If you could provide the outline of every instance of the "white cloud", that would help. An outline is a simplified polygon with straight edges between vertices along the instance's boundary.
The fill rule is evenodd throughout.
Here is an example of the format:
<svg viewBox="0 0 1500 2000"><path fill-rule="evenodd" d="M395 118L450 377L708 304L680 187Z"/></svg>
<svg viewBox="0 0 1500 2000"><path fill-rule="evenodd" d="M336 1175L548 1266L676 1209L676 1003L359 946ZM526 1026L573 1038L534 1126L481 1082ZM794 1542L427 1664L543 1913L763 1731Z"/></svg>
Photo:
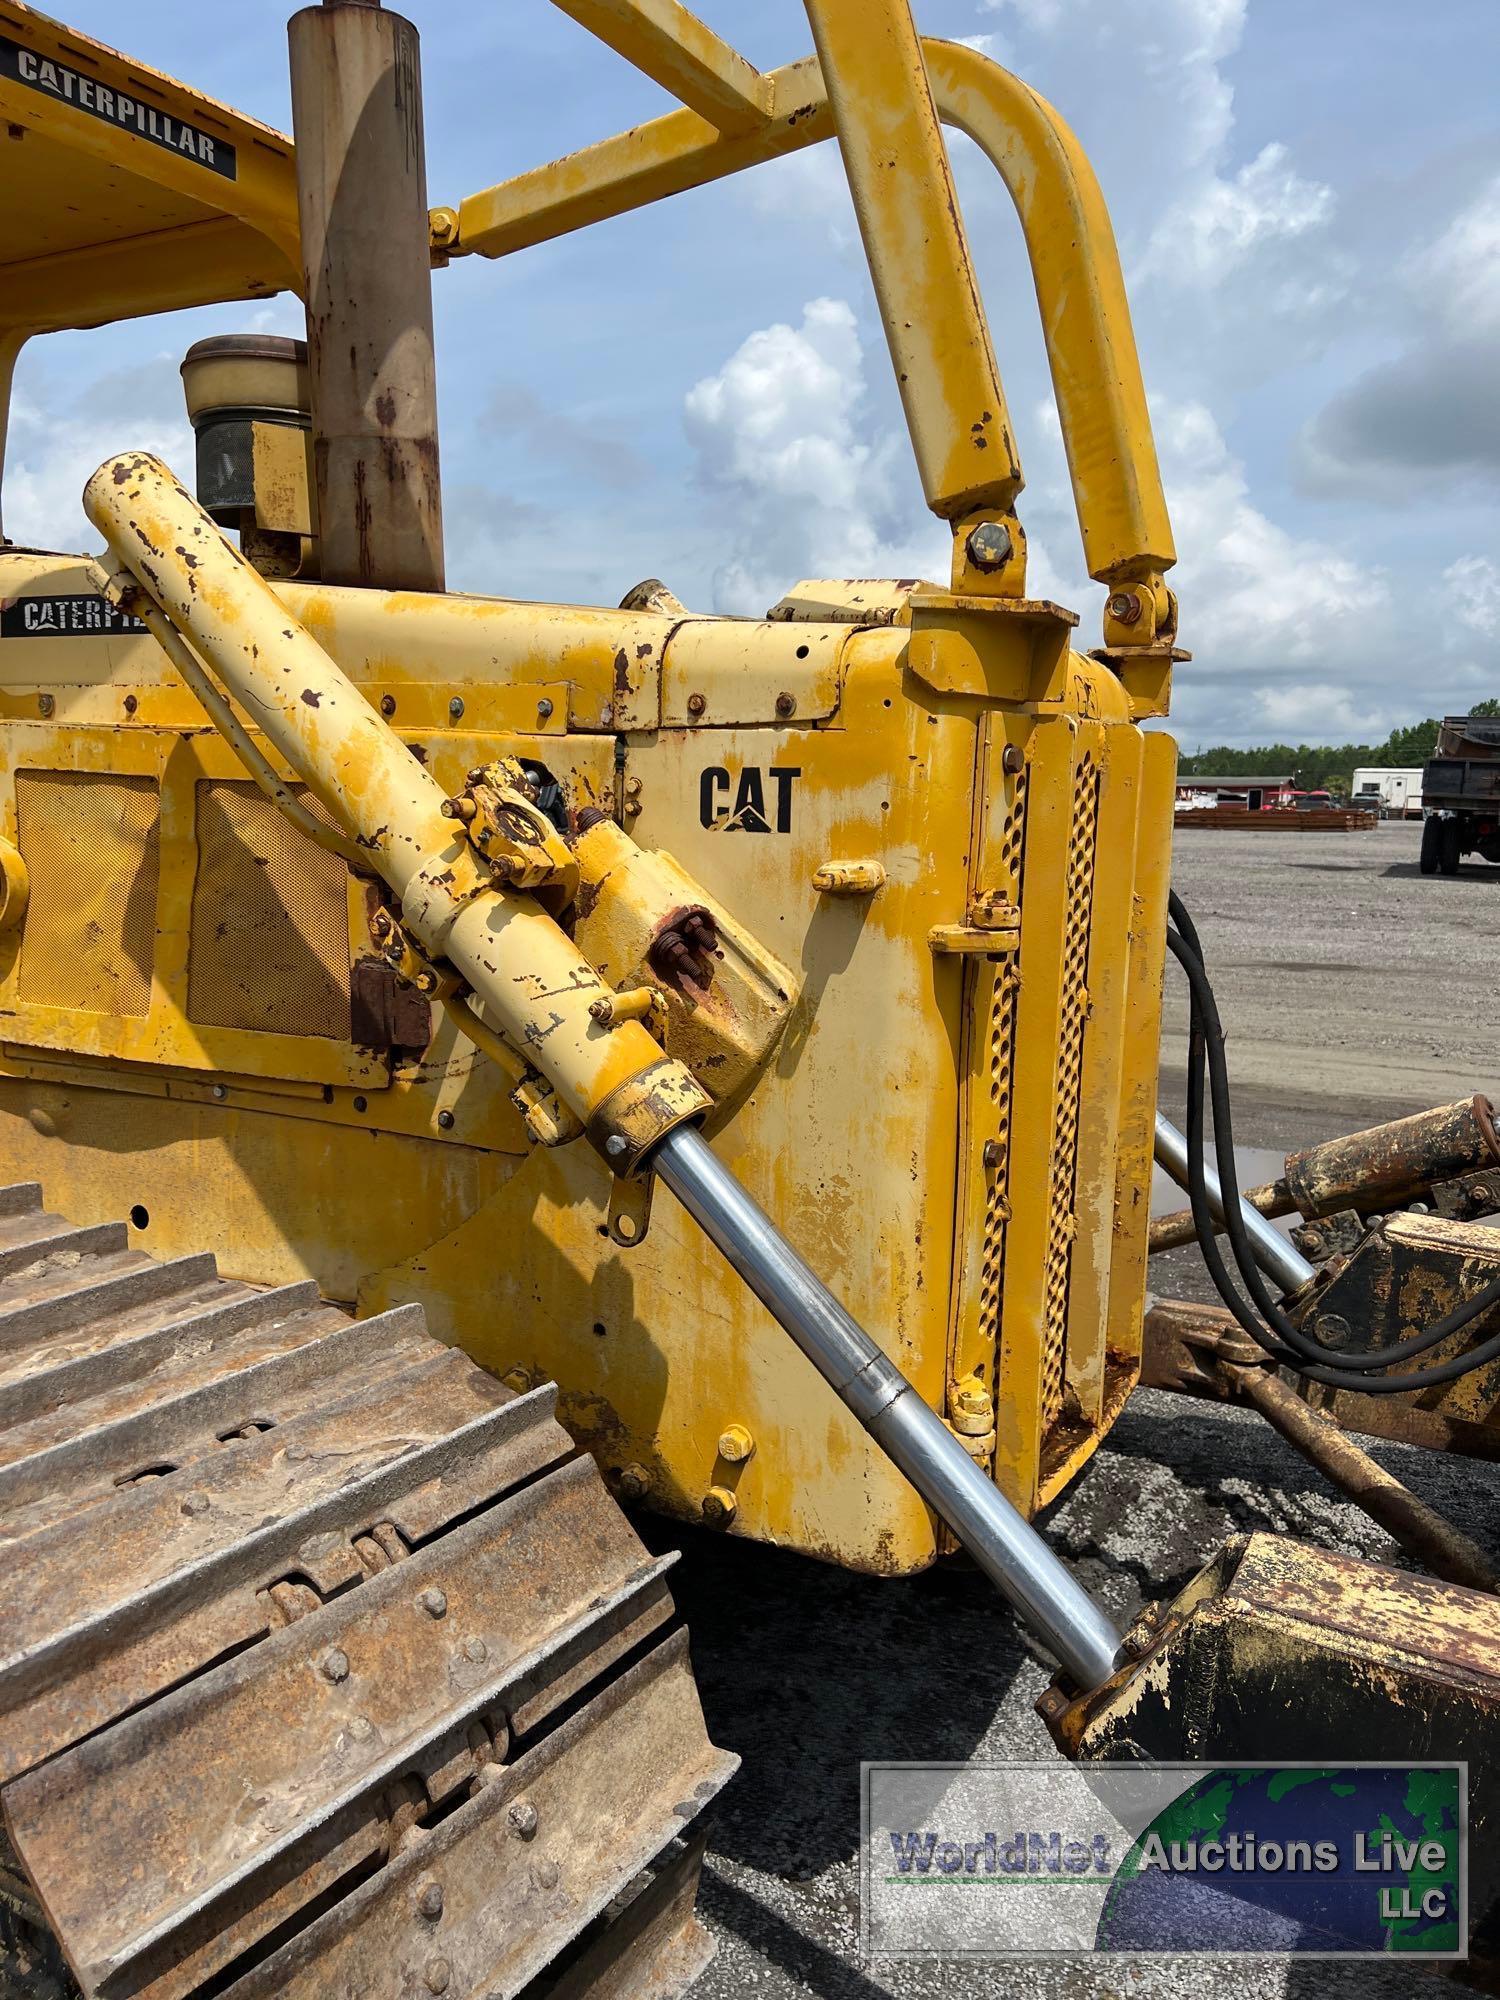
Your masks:
<svg viewBox="0 0 1500 2000"><path fill-rule="evenodd" d="M1464 627L1485 637L1500 637L1500 569L1489 558L1471 554L1459 558L1445 568L1442 575L1452 616Z"/></svg>
<svg viewBox="0 0 1500 2000"><path fill-rule="evenodd" d="M1326 682L1322 683L1298 683L1276 688L1256 688L1254 698L1259 714L1272 729L1289 731L1298 740L1356 740L1389 731L1382 708L1356 704L1347 690Z"/></svg>
<svg viewBox="0 0 1500 2000"><path fill-rule="evenodd" d="M1154 247L1166 277L1206 287L1221 284L1248 255L1268 244L1300 237L1326 224L1334 209L1334 194L1328 186L1302 178L1291 166L1286 146L1273 141L1229 180L1213 174L1187 199L1170 210L1155 235Z"/></svg>
<svg viewBox="0 0 1500 2000"><path fill-rule="evenodd" d="M716 609L757 615L801 577L943 574L947 565L947 533L937 524L924 522L904 439L883 433L871 441L860 434L866 394L863 350L853 310L843 299L817 298L805 305L800 327L779 323L750 334L717 372L697 382L685 398L685 422L703 486L718 502L732 551L715 574Z"/></svg>
<svg viewBox="0 0 1500 2000"><path fill-rule="evenodd" d="M1468 338L1500 330L1500 178L1490 180L1473 202L1459 211L1427 252L1412 261L1410 286L1420 301L1436 308L1455 336Z"/></svg>
<svg viewBox="0 0 1500 2000"><path fill-rule="evenodd" d="M62 395L47 381L32 387L24 349L11 407L4 473L4 531L12 542L66 551L96 551L101 539L82 513L81 496L84 485L103 461L116 452L140 448L157 454L191 487L195 469L195 447L184 404L176 354L161 353L150 361L100 376L79 390Z"/></svg>

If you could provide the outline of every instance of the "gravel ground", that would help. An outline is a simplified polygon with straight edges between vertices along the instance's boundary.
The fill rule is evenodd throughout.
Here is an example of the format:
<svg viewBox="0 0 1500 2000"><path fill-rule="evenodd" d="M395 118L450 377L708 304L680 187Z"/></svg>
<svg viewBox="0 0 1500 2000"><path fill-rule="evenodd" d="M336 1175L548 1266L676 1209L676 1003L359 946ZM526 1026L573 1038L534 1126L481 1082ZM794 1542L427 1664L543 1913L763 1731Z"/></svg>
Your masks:
<svg viewBox="0 0 1500 2000"><path fill-rule="evenodd" d="M714 1739L742 1755L743 1767L718 1811L700 1899L720 1952L695 1994L714 2000L753 1994L768 2000L1023 1996L1191 1996L1201 2000L1271 2000L1271 1996L1396 2000L1435 1987L1433 1975L1363 1964L1227 1960L910 1965L858 1962L858 1778L861 1759L1040 1759L1054 1753L1032 1707L1049 1674L1001 1603L969 1574L937 1573L897 1584L845 1575L785 1553L654 1524L654 1539L682 1547L675 1592L691 1626L700 1687ZM1469 867L1454 881L1417 875L1417 827L1389 824L1365 835L1183 833L1174 882L1199 924L1229 1031L1239 1142L1278 1152L1496 1084L1491 936L1500 920L1500 871ZM1145 1391L1137 1395L1088 1470L1042 1524L1083 1581L1123 1621L1143 1599L1172 1596L1228 1534L1260 1527L1404 1567L1396 1547L1256 1417ZM1374 1455L1484 1544L1500 1548L1500 1477L1495 1469L1380 1444ZM1162 1104L1180 1118L1186 1008L1172 991L1163 1048ZM1196 1252L1182 1251L1153 1263L1153 1287L1181 1296L1204 1291Z"/></svg>

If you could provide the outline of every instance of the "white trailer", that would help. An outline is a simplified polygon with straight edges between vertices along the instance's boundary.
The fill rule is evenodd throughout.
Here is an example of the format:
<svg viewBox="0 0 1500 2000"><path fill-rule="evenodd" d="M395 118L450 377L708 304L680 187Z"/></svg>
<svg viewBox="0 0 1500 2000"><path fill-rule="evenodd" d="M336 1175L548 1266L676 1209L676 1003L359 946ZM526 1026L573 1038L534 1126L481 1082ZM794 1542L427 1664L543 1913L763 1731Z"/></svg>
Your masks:
<svg viewBox="0 0 1500 2000"><path fill-rule="evenodd" d="M1369 806L1380 812L1382 818L1422 819L1422 768L1407 769L1368 767L1353 772L1351 804Z"/></svg>

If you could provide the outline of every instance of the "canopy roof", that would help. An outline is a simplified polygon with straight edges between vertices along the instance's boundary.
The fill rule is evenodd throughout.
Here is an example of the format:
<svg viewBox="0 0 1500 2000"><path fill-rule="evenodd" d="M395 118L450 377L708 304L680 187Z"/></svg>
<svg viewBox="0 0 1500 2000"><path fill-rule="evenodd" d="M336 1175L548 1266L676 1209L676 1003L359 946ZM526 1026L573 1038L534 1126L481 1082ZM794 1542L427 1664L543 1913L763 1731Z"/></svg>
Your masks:
<svg viewBox="0 0 1500 2000"><path fill-rule="evenodd" d="M0 333L12 334L94 324L161 310L275 293L300 281L293 143L284 135L14 0L0 0Z"/></svg>

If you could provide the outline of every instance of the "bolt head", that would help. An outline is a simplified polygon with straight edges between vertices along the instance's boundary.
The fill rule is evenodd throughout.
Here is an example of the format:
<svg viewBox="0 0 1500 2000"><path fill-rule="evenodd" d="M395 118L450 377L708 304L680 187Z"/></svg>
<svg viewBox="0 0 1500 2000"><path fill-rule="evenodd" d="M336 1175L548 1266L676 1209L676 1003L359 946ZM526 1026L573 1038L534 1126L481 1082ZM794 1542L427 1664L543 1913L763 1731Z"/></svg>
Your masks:
<svg viewBox="0 0 1500 2000"><path fill-rule="evenodd" d="M533 1880L538 1887L544 1890L550 1890L556 1887L561 1875L557 1863L550 1858L543 1856L537 1861L530 1871Z"/></svg>
<svg viewBox="0 0 1500 2000"><path fill-rule="evenodd" d="M542 697L537 704L537 712L540 719L546 720L554 713L554 704L550 698Z"/></svg>
<svg viewBox="0 0 1500 2000"><path fill-rule="evenodd" d="M999 1169L1002 1159L1002 1149L999 1140L991 1139L985 1142L982 1149L982 1160L985 1170L993 1172Z"/></svg>
<svg viewBox="0 0 1500 2000"><path fill-rule="evenodd" d="M449 700L448 711L450 718L457 720L463 716L465 706L462 698L456 696Z"/></svg>
<svg viewBox="0 0 1500 2000"><path fill-rule="evenodd" d="M227 1087L222 1084L213 1084L211 1094L214 1099L218 1101L222 1101L226 1099L228 1094Z"/></svg>
<svg viewBox="0 0 1500 2000"><path fill-rule="evenodd" d="M389 717L395 713L397 704L394 696L388 693L381 697L379 705L382 716Z"/></svg>
<svg viewBox="0 0 1500 2000"><path fill-rule="evenodd" d="M513 1802L507 1813L508 1824L524 1841L533 1838L537 1830L539 1817L537 1810L531 1802L523 1799Z"/></svg>
<svg viewBox="0 0 1500 2000"><path fill-rule="evenodd" d="M426 1919L434 1921L442 1915L444 1904L443 1892L440 1885L434 1880L429 1879L421 1884L417 1892L415 1900L418 1912Z"/></svg>
<svg viewBox="0 0 1500 2000"><path fill-rule="evenodd" d="M49 717L53 715L55 708L55 698L50 694L45 693L38 696L38 711L44 717Z"/></svg>
<svg viewBox="0 0 1500 2000"><path fill-rule="evenodd" d="M619 1474L618 1487L621 1498L628 1501L639 1501L647 1495L650 1483L649 1475L644 1467L635 1462L624 1467Z"/></svg>
<svg viewBox="0 0 1500 2000"><path fill-rule="evenodd" d="M729 1424L720 1435L717 1446L719 1456L728 1463L741 1463L749 1459L755 1451L755 1441L751 1432L743 1424Z"/></svg>
<svg viewBox="0 0 1500 2000"><path fill-rule="evenodd" d="M428 1961L423 1973L424 1984L429 1992L435 1995L440 1995L448 1989L451 1977L451 1970L448 1959L441 1957L435 1957Z"/></svg>
<svg viewBox="0 0 1500 2000"><path fill-rule="evenodd" d="M699 692L694 692L689 695L687 702L687 709L690 714L696 716L704 713L707 705L705 696Z"/></svg>
<svg viewBox="0 0 1500 2000"><path fill-rule="evenodd" d="M421 1592L418 1599L420 1606L431 1616L436 1619L442 1618L446 1613L448 1606L446 1595L440 1588L430 1587Z"/></svg>
<svg viewBox="0 0 1500 2000"><path fill-rule="evenodd" d="M446 1131L453 1129L455 1122L455 1116L451 1110L444 1109L438 1113L437 1122L439 1128Z"/></svg>
<svg viewBox="0 0 1500 2000"><path fill-rule="evenodd" d="M1006 523L998 521L977 523L970 531L966 541L966 555L975 568L988 572L1000 569L1010 559L1013 549L1012 535Z"/></svg>
<svg viewBox="0 0 1500 2000"><path fill-rule="evenodd" d="M472 1638L464 1642L463 1650L465 1657L472 1663L481 1664L488 1659L488 1648L485 1642L479 1638Z"/></svg>
<svg viewBox="0 0 1500 2000"><path fill-rule="evenodd" d="M789 692L782 692L777 695L775 702L775 711L777 716L785 718L794 714L797 705L795 696Z"/></svg>
<svg viewBox="0 0 1500 2000"><path fill-rule="evenodd" d="M324 1655L320 1663L320 1670L330 1682L339 1683L349 1676L350 1664L347 1655L341 1648L331 1648Z"/></svg>
<svg viewBox="0 0 1500 2000"><path fill-rule="evenodd" d="M702 1515L705 1521L711 1525L727 1526L733 1520L737 1511L737 1498L729 1488L711 1487L705 1494L701 1506Z"/></svg>
<svg viewBox="0 0 1500 2000"><path fill-rule="evenodd" d="M612 1159L620 1159L629 1151L629 1141L621 1134L610 1134L605 1142L605 1152Z"/></svg>
<svg viewBox="0 0 1500 2000"><path fill-rule="evenodd" d="M1017 775L1024 769L1025 763L1024 753L1020 746L1015 744L1008 744L1002 754L1002 768L1006 774Z"/></svg>
<svg viewBox="0 0 1500 2000"><path fill-rule="evenodd" d="M204 1514L210 1508L210 1499L206 1493L196 1491L185 1495L181 1503L181 1512L189 1517Z"/></svg>
<svg viewBox="0 0 1500 2000"><path fill-rule="evenodd" d="M1142 605L1139 595L1135 592L1121 590L1110 595L1107 606L1108 614L1119 623L1132 625L1139 621L1142 614Z"/></svg>

